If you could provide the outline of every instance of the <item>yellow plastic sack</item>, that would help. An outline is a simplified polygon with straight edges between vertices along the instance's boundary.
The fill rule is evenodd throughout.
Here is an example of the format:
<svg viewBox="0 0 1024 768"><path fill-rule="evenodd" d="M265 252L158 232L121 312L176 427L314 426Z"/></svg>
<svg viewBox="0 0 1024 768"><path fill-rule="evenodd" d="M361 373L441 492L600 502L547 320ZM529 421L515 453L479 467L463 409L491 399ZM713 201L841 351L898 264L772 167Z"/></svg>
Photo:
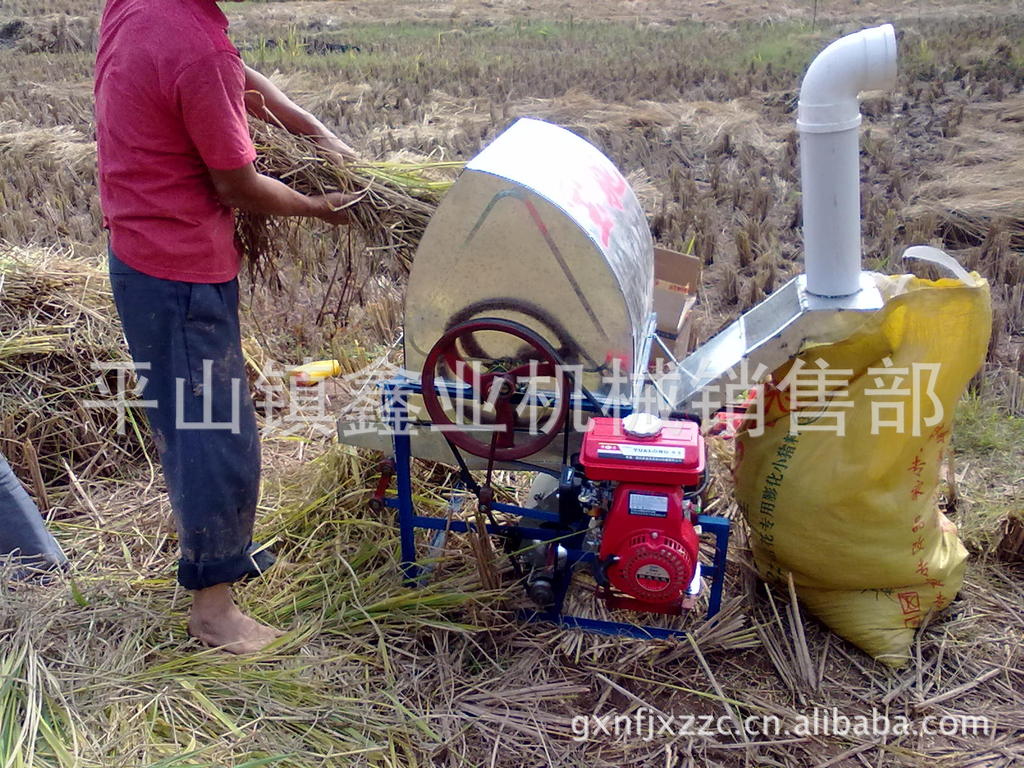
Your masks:
<svg viewBox="0 0 1024 768"><path fill-rule="evenodd" d="M774 374L737 437L735 470L736 498L751 530L751 546L762 579L785 582L790 572L802 603L834 631L878 659L897 667L906 661L915 630L927 614L944 608L960 590L967 554L952 523L938 510L935 497L943 454L949 448L953 411L967 384L985 359L991 328L989 284L974 274L970 286L957 279L925 280L910 276L878 277L877 281L886 303L857 334L843 342L810 348ZM843 435L834 430L841 421Z"/></svg>

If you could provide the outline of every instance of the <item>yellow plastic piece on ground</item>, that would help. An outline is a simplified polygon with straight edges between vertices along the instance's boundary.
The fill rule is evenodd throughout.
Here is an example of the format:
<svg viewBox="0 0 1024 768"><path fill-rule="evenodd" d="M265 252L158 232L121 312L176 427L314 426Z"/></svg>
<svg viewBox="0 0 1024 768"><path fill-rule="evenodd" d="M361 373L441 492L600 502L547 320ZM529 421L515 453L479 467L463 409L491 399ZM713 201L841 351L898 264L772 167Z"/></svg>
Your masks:
<svg viewBox="0 0 1024 768"><path fill-rule="evenodd" d="M789 571L804 605L837 633L879 660L897 667L905 662L917 627L929 613L941 610L959 593L967 554L952 523L937 509L936 492L944 452L949 449L953 412L968 383L985 360L992 320L988 282L974 275L974 286L953 278L930 281L911 276L876 277L886 303L857 334L843 342L809 348L773 375L773 382L796 384L797 390L765 385L763 398L736 439L736 498L751 530L751 544L757 568L763 579L785 583ZM821 370L846 369L850 374L827 379L824 397L808 392L807 382ZM763 434L755 435L762 412ZM833 430L842 421L842 437Z"/></svg>

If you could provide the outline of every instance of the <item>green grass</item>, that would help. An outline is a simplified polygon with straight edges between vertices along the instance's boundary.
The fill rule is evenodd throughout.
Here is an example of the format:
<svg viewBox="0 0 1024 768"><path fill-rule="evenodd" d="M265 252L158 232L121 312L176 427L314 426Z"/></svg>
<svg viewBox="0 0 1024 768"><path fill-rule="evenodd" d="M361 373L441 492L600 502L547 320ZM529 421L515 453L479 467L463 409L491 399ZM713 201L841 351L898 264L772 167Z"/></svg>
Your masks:
<svg viewBox="0 0 1024 768"><path fill-rule="evenodd" d="M792 80L821 46L828 33L811 33L803 23L737 25L727 30L689 22L670 27L640 27L630 24L561 21L531 22L475 27L407 23L355 25L332 32L327 40L360 48L320 55L307 50L303 42L322 35L292 27L285 30L262 30L250 38L236 40L250 64L257 68L287 71L336 72L338 81L371 82L379 78L401 87L402 80L411 80L430 88L458 90L462 96L492 93L496 87L512 95L527 95L521 84L530 83L528 95L538 97L556 95L577 82L589 82L587 90L602 98L656 98L696 86L727 88L729 76L739 71L768 74L780 83ZM277 44L268 48L270 37Z"/></svg>
<svg viewBox="0 0 1024 768"><path fill-rule="evenodd" d="M588 82L587 90L600 98L664 98L667 93L706 88L721 98L747 94L749 83L737 75L756 76L756 88L792 88L814 55L839 34L839 28L824 23L813 28L808 22L740 23L727 27L686 21L672 26L641 26L636 24L566 20L528 21L483 26L404 22L340 26L327 33L295 26L262 30L257 16L250 14L247 36L236 40L253 66L317 72L336 71L339 79L373 82L377 77L411 77L437 88L458 84L462 90L473 81L482 94L492 93L497 83L516 93L515 83L530 82L530 96L548 96L543 82L558 83L562 90L576 82ZM971 70L977 78L1014 76L1024 58L1024 19L1011 17L982 19L970 26L934 21L900 23L900 71L905 79L958 79ZM308 52L303 43L314 38L356 46L360 49L322 55ZM266 46L268 37L279 43L274 49Z"/></svg>
<svg viewBox="0 0 1024 768"><path fill-rule="evenodd" d="M968 393L959 403L955 417L953 444L958 457L996 459L1012 464L1019 463L1024 456L1024 418L1007 413L1004 408L976 393Z"/></svg>
<svg viewBox="0 0 1024 768"><path fill-rule="evenodd" d="M1012 414L983 396L968 394L959 404L954 422L953 439L956 472L964 479L958 481L964 514L956 520L966 545L976 554L985 555L993 551L1001 535L1001 523L1009 513L1020 515L1024 504L1024 418Z"/></svg>

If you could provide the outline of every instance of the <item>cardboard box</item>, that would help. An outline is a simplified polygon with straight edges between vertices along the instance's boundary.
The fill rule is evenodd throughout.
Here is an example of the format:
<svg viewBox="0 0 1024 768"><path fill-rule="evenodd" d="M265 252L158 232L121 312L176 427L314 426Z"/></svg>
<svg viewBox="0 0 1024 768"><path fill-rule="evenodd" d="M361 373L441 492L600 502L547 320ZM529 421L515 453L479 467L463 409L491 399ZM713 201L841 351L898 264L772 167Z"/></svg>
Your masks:
<svg viewBox="0 0 1024 768"><path fill-rule="evenodd" d="M654 281L653 307L657 317L657 334L677 358L682 358L690 351L691 339L690 314L696 299L696 295L700 282L702 263L697 257L672 251L664 248L654 247ZM665 357L663 350L655 343L651 348L651 364Z"/></svg>
<svg viewBox="0 0 1024 768"><path fill-rule="evenodd" d="M674 339L686 323L687 316L695 301L701 274L701 261L697 257L672 251L664 248L654 247L654 285L653 306L658 318L657 330Z"/></svg>

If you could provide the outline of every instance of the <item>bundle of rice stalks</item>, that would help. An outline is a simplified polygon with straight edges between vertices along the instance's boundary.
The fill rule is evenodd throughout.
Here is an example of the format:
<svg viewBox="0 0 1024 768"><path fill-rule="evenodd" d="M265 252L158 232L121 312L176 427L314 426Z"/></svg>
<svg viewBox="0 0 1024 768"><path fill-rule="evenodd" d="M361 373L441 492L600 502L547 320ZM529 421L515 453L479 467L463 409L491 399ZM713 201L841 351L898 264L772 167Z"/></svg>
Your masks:
<svg viewBox="0 0 1024 768"><path fill-rule="evenodd" d="M74 474L117 472L125 461L137 459L144 451L144 420L132 408L90 407L89 402L103 402L107 393L117 395L117 371L104 371L103 365L128 363L129 359L113 309L107 277L95 267L57 252L0 246L0 372L4 383L0 390L0 450L21 470L48 482Z"/></svg>
<svg viewBox="0 0 1024 768"><path fill-rule="evenodd" d="M257 275L272 276L275 257L287 255L300 260L307 275L323 278L333 273L339 255L347 259L345 280L359 287L374 275L385 274L399 280L407 273L415 250L433 212L462 163L452 162L364 162L340 163L309 140L254 120L250 127L258 153L256 168L262 173L278 179L302 193L314 195L339 192L357 196L350 208L351 227L336 230L314 222L271 218L245 213L238 216L238 231L245 255ZM352 259L353 250L361 252L360 257Z"/></svg>

